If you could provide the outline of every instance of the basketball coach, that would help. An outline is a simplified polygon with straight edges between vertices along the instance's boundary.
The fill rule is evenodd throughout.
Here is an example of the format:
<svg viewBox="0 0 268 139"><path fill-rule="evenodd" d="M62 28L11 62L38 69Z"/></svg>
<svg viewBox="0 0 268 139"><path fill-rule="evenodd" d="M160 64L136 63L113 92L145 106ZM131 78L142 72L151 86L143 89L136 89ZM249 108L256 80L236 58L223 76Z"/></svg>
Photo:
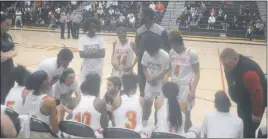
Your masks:
<svg viewBox="0 0 268 139"><path fill-rule="evenodd" d="M267 80L264 73L260 67L256 62L249 58L237 53L236 51L230 48L227 48L222 51L220 56L222 64L223 64L225 72L225 76L228 84L228 89L229 95L233 101L237 104L237 112L239 117L243 120L244 126L244 138L255 138L255 132L259 125L264 111L265 107L267 107Z"/></svg>

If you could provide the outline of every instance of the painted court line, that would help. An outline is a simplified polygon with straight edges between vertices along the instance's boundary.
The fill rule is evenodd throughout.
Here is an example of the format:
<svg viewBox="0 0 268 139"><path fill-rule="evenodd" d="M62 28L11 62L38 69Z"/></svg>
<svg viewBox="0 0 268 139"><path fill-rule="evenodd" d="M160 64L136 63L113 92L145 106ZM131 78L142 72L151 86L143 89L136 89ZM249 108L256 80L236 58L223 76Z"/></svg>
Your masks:
<svg viewBox="0 0 268 139"><path fill-rule="evenodd" d="M218 58L219 56L218 60L219 58L220 70L221 75L222 85L223 89L226 94L226 92L225 86L224 79L223 73L224 75L223 70L220 57L220 53L219 48L217 48L218 52Z"/></svg>

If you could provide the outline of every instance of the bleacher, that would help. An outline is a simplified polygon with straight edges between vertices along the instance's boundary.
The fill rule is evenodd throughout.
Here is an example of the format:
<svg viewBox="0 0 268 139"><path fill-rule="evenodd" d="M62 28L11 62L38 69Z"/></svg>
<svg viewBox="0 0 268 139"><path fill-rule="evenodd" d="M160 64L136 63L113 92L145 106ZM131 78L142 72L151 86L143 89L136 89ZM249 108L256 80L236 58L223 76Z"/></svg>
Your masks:
<svg viewBox="0 0 268 139"><path fill-rule="evenodd" d="M199 31L211 32L215 32L226 33L236 35L233 37L241 37L245 36L246 29L243 27L246 27L248 23L252 20L255 24L256 20L261 19L257 3L256 1L232 1L232 4L227 4L224 8L222 1L209 1L207 5L206 4L207 9L204 14L204 16L200 21L199 25L200 27ZM238 22L238 27L237 29L233 29L229 27L227 31L226 31L222 29L222 25L223 21L219 21L217 18L217 12L221 7L223 11L227 16L227 22L230 26L232 24L234 15L235 16L237 16ZM210 16L210 11L213 7L214 8L216 12L215 14L216 20L214 27L215 25L215 30L210 30L206 29L208 25L208 19ZM239 15L239 10L241 4L243 7L248 5L250 15ZM263 39L264 38L264 34L260 35L254 35L255 38L259 38Z"/></svg>

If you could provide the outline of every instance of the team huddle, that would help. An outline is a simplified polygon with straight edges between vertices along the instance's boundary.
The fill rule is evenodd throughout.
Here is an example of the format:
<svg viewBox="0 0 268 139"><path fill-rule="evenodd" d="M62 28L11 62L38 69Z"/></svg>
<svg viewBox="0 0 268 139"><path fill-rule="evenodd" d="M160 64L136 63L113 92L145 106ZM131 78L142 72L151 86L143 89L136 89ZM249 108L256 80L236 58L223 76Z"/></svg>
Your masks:
<svg viewBox="0 0 268 139"><path fill-rule="evenodd" d="M191 118L191 111L195 104L195 92L199 81L200 75L199 59L196 51L191 48L185 46L181 33L178 29L167 32L159 25L153 23L153 11L144 7L141 17L143 24L137 31L135 42L127 37L126 25L122 24L117 25L116 33L118 38L109 46L104 46L104 36L97 34L101 29L101 24L99 20L95 18L88 18L84 19L82 28L86 34L81 36L78 41L79 57L83 59L78 79L76 79L76 73L69 65L75 56L69 48L64 48L53 58L49 58L41 62L33 72L28 71L24 66L19 65L12 70L12 75L17 84L9 91L5 101L5 105L1 105L2 113L7 108L12 109L20 115L19 118L27 116L33 116L47 124L53 133L59 136L78 137L73 135L69 135L60 130L59 124L63 121L72 121L76 123L81 123L89 127L93 130L96 137L103 138L103 129L110 128L125 129L137 132L143 138L151 138L153 133L169 133L191 138L195 138L200 137L201 128L196 125L192 125ZM239 118L229 113L231 105L230 100L224 91L218 91L215 95L215 106L218 112L207 115L204 120L202 127L205 137L226 137L243 138L243 121ZM101 85L104 70L104 58L108 55L104 47L112 47L111 63L112 69L111 76L107 78L106 91L102 99ZM50 133L37 133L33 132L30 137L51 137ZM23 135L18 137L25 137L29 129L24 125L18 133ZM154 108L154 123L148 122L152 112ZM138 73L134 73L133 68L137 65L138 69ZM29 123L28 118L24 118L24 123ZM140 96L135 93L139 87ZM222 130L215 130L220 126ZM220 117L220 121L214 117ZM227 123L230 125L222 127Z"/></svg>
<svg viewBox="0 0 268 139"><path fill-rule="evenodd" d="M145 51L140 61L143 66L143 71L146 78L145 93L145 97L140 97L135 95L139 79L133 72L133 68L139 59L135 42L128 38L124 25L118 25L117 30L118 40L114 41L111 61L113 69L110 77L107 83L107 92L104 98L100 98L100 89L103 67L103 60L105 56L104 40L102 36L95 33L98 29L98 19L88 19L89 26L82 28L89 33L81 37L78 43L80 57L84 59L81 68L81 72L78 80L75 79L75 73L73 69L67 67L73 58L73 53L67 48L62 49L58 54L56 58L50 58L43 61L38 65L36 70L32 73L24 67L20 65L14 68L13 74L16 81L17 85L11 89L4 104L21 115L30 114L35 116L49 125L54 133L58 133L59 129L58 125L59 121L66 120L72 120L76 122L80 122L89 126L94 130L97 137L102 137L100 130L105 127L110 127L125 128L133 130L139 133L144 137L148 137L152 131L165 132L169 132L184 135L186 130L187 120L191 120L187 116L194 104L194 94L189 94L194 77L195 73L199 72L198 57L194 50L184 47L184 45L174 45L173 49L168 53L161 48L161 42L156 36L150 35L144 40ZM155 126L148 126L148 119L151 113L152 105L155 99L156 122ZM179 30L175 30L171 32L172 38L170 40L183 44ZM144 113L144 106L148 112ZM146 113L147 119L143 119ZM169 82L169 77L172 82Z"/></svg>

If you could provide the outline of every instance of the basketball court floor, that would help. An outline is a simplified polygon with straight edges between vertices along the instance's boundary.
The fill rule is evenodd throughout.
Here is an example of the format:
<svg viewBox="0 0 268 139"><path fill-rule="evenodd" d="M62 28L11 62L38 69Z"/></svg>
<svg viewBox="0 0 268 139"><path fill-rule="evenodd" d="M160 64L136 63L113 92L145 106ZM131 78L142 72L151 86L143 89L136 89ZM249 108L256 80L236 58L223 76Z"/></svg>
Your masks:
<svg viewBox="0 0 268 139"><path fill-rule="evenodd" d="M191 118L194 125L201 125L205 115L209 112L215 111L214 104L214 95L216 91L221 90L227 90L226 82L225 80L224 73L222 73L221 65L219 61L219 53L223 49L228 47L233 48L240 53L249 57L255 60L261 67L266 74L267 56L267 48L265 45L243 44L236 44L213 42L205 42L190 40L185 41L186 46L190 47L194 49L198 52L200 61L201 74L199 83L196 92L196 103L193 109ZM47 58L55 57L60 49L64 46L72 49L75 55L73 60L70 64L70 67L74 69L76 73L78 79L80 72L81 65L82 61L79 56L77 49L78 40L69 39L61 40L59 33L45 32L24 31L20 30L12 30L9 32L13 38L13 40L16 44L16 49L18 52L18 54L14 61L16 64L20 64L26 66L29 70L33 70L37 66L39 62ZM105 36L105 43L106 53L103 72L103 77L101 89L101 96L105 95L106 89L106 78L111 75L112 67L111 63L112 47L112 43L116 38L117 40L116 36ZM231 113L236 114L236 105L232 103ZM154 123L153 112L150 118L150 123ZM137 69L135 66L134 70L137 74ZM135 39L132 36L131 39Z"/></svg>

